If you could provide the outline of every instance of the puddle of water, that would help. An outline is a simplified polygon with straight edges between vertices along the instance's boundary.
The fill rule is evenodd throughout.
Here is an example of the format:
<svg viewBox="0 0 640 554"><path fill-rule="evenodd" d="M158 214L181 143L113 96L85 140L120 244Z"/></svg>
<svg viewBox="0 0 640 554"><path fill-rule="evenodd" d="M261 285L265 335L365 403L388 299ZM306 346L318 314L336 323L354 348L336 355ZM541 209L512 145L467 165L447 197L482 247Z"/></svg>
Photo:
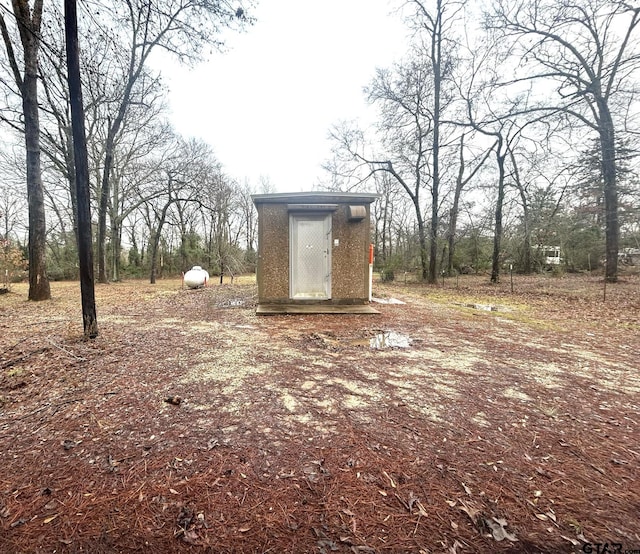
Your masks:
<svg viewBox="0 0 640 554"><path fill-rule="evenodd" d="M373 338L363 338L349 339L345 341L339 341L344 344L345 342L350 346L355 346L368 347L374 349L397 348L407 348L411 346L412 340L408 336L392 331L387 331L376 334Z"/></svg>
<svg viewBox="0 0 640 554"><path fill-rule="evenodd" d="M407 348L411 345L411 340L408 336L392 331L388 331L378 334L369 340L369 344L370 348L378 349L393 348Z"/></svg>

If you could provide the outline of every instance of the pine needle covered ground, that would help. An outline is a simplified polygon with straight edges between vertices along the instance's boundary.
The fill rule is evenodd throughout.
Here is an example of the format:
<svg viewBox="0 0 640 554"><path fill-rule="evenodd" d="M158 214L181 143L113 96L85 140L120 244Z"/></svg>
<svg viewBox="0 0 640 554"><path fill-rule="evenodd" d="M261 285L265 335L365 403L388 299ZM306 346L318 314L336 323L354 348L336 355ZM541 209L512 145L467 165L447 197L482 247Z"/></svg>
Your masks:
<svg viewBox="0 0 640 554"><path fill-rule="evenodd" d="M595 543L621 544L621 550L640 549L640 278L630 276L604 290L602 280L594 276L515 277L513 293L509 282L491 286L485 277L466 276L434 286L401 283L375 284L374 296L406 302L377 304L380 315L255 316L256 291L253 280L182 291L179 281L161 281L155 286L136 281L96 286L100 336L83 342L79 284L52 283L52 302L27 303L25 285L16 285L0 298L0 521L0 552L127 552L368 553L575 552Z"/></svg>

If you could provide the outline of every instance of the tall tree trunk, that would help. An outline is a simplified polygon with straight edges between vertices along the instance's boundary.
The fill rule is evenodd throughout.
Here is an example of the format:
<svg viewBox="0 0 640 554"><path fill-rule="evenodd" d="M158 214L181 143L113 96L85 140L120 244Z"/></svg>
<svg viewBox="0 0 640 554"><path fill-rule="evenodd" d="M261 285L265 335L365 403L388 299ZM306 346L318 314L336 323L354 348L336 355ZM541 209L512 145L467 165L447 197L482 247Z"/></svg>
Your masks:
<svg viewBox="0 0 640 554"><path fill-rule="evenodd" d="M520 195L523 211L523 222L524 234L523 245L522 270L524 274L529 274L533 272L531 251L532 249L531 240L530 209L526 193L523 185L519 182L519 178L516 177L516 184Z"/></svg>
<svg viewBox="0 0 640 554"><path fill-rule="evenodd" d="M115 145L115 137L117 130L114 126L109 123L109 129L107 139L105 143L105 161L103 169L100 191L98 211L97 246L98 268L98 282L103 283L108 283L107 270L106 237L108 204L109 204L111 170Z"/></svg>
<svg viewBox="0 0 640 554"><path fill-rule="evenodd" d="M180 255L180 266L185 271L189 269L190 261L188 257L188 247L187 226L183 204L179 202L176 204L179 218L180 240L180 245L179 249Z"/></svg>
<svg viewBox="0 0 640 554"><path fill-rule="evenodd" d="M606 102L602 101L598 103L600 122L599 128L602 157L602 168L605 208L605 234L606 246L605 250L606 260L605 278L607 282L617 282L619 238L618 205L618 195L616 177L615 133L612 117Z"/></svg>
<svg viewBox="0 0 640 554"><path fill-rule="evenodd" d="M461 195L465 182L463 178L465 169L464 148L464 134L462 134L460 142L459 165L458 173L456 179L456 183L452 205L450 212L448 231L448 246L447 275L453 275L453 265L455 249L455 240L457 229L457 223L459 208L459 204Z"/></svg>
<svg viewBox="0 0 640 554"><path fill-rule="evenodd" d="M84 334L86 338L94 338L98 336L98 328L95 301L90 200L90 193L88 159L84 121L84 112L80 77L77 23L76 0L65 0L65 25L68 77L72 118L77 208L77 231L76 235L78 250Z"/></svg>
<svg viewBox="0 0 640 554"><path fill-rule="evenodd" d="M157 266L157 261L159 246L160 234L161 230L159 227L158 231L154 232L151 238L150 243L150 252L149 256L150 262L150 284L156 284Z"/></svg>
<svg viewBox="0 0 640 554"><path fill-rule="evenodd" d="M157 256L158 244L156 240L156 236L155 235L151 237L149 258L150 260L150 274L149 278L150 280L150 284L156 284L156 276Z"/></svg>
<svg viewBox="0 0 640 554"><path fill-rule="evenodd" d="M422 280L428 280L429 276L429 258L428 254L426 232L424 222L419 207L418 200L415 196L413 200L415 208L418 227L419 240L420 252Z"/></svg>
<svg viewBox="0 0 640 554"><path fill-rule="evenodd" d="M432 188L432 208L430 230L429 260L428 271L428 282L433 284L437 282L437 236L438 220L437 191Z"/></svg>
<svg viewBox="0 0 640 554"><path fill-rule="evenodd" d="M122 226L120 202L120 192L119 181L113 183L111 199L111 204L109 208L110 231L111 247L111 280L115 282L120 281L120 257L122 249Z"/></svg>
<svg viewBox="0 0 640 554"><path fill-rule="evenodd" d="M524 184L520 181L519 169L514 152L510 147L509 152L510 159L513 167L513 178L521 199L523 214L523 222L524 234L523 245L522 268L523 273L528 274L532 273L531 240L531 236L530 213L529 204Z"/></svg>
<svg viewBox="0 0 640 554"><path fill-rule="evenodd" d="M502 215L505 190L505 162L506 154L500 154L501 146L499 145L497 149L497 160L499 172L498 192L497 196L495 214L495 223L493 249L492 262L491 282L495 283L499 283L500 267L500 253L503 228Z"/></svg>
<svg viewBox="0 0 640 554"><path fill-rule="evenodd" d="M20 80L16 73L17 81L21 91L25 130L27 186L29 231L29 286L28 299L36 301L51 299L50 286L46 270L46 225L43 186L41 172L40 134L38 98L38 58L43 0L35 0L32 11L27 0L12 0L13 10L17 20L24 54L24 77ZM3 35L6 42L9 38L5 34L3 21Z"/></svg>
<svg viewBox="0 0 640 554"><path fill-rule="evenodd" d="M479 171L484 164L493 149L493 146L487 150L483 156L476 164L474 168L466 178L464 176L466 166L464 154L465 134L463 133L460 138L459 153L459 166L452 205L450 212L448 231L448 249L447 272L450 276L453 272L453 263L455 252L455 240L457 232L457 223L459 211L459 205L462 192L464 188Z"/></svg>
<svg viewBox="0 0 640 554"><path fill-rule="evenodd" d="M457 220L458 216L460 195L457 188L455 189L454 199L450 213L448 233L448 255L446 264L447 266L447 273L449 276L453 275L454 269L455 240L457 229Z"/></svg>
<svg viewBox="0 0 640 554"><path fill-rule="evenodd" d="M428 277L429 283L437 283L437 239L439 216L438 212L439 204L440 172L439 173L440 131L441 105L442 67L442 19L443 11L442 0L437 0L436 14L431 33L431 58L433 69L434 89L433 98L434 102L433 121L433 180L431 190L431 216L430 239L429 272Z"/></svg>
<svg viewBox="0 0 640 554"><path fill-rule="evenodd" d="M523 196L523 220L524 232L522 269L524 274L528 274L532 273L532 262L531 249L532 251L531 238L530 213L529 207L526 200Z"/></svg>
<svg viewBox="0 0 640 554"><path fill-rule="evenodd" d="M121 263L120 259L122 251L122 242L121 238L122 230L122 223L120 219L117 215L112 215L111 220L111 241L112 249L111 280L117 282L121 280L120 273Z"/></svg>
<svg viewBox="0 0 640 554"><path fill-rule="evenodd" d="M117 137L121 127L128 107L131 100L131 94L136 80L141 72L142 65L135 71L135 56L132 52L129 68L128 79L116 117L113 123L109 118L107 138L105 142L105 158L101 182L98 215L98 234L97 238L98 258L98 281L102 283L108 282L107 269L106 237L107 225L106 220L109 207L111 176Z"/></svg>

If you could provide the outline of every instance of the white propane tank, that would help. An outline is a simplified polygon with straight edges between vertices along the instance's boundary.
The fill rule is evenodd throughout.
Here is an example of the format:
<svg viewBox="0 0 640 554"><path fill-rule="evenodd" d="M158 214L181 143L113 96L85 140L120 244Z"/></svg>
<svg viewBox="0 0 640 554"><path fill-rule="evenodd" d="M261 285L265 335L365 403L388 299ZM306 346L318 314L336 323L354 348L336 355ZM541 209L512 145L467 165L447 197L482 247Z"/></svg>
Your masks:
<svg viewBox="0 0 640 554"><path fill-rule="evenodd" d="M184 274L184 285L191 289L195 289L201 287L206 286L209 279L209 273L200 266L194 266Z"/></svg>

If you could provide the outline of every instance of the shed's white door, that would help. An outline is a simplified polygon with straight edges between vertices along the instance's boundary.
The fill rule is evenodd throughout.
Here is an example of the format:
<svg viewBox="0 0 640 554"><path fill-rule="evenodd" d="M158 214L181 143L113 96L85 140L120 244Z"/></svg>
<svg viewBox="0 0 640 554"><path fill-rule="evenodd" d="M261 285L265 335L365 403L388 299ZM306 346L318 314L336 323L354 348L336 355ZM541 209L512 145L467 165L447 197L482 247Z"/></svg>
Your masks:
<svg viewBox="0 0 640 554"><path fill-rule="evenodd" d="M331 299L331 214L310 215L304 214L291 214L290 219L290 298L295 299Z"/></svg>

